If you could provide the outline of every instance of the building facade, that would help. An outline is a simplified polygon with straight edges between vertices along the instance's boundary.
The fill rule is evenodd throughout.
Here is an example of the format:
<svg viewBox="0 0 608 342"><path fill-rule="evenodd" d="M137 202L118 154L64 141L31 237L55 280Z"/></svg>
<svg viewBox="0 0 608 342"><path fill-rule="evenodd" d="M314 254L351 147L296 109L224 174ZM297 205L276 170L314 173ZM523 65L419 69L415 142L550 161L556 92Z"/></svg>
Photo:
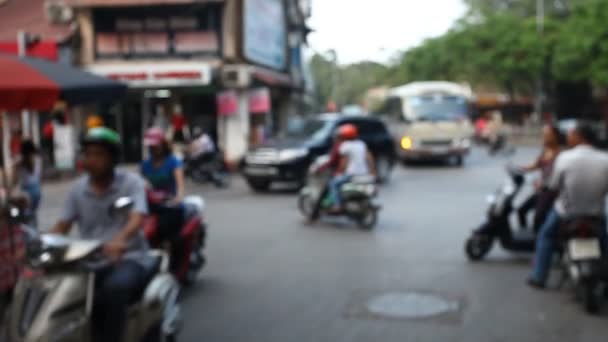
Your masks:
<svg viewBox="0 0 608 342"><path fill-rule="evenodd" d="M127 99L119 104L108 104L93 111L105 114L107 120L121 132L125 141L125 155L130 162L140 160L143 150L141 144L143 131L152 126L170 127L174 114L183 114L191 130L196 126L212 135L224 151L229 161L237 162L252 144L259 143L266 136L283 128L288 115L297 113L306 88L304 82L302 52L308 31L306 21L310 14L309 1L278 0L48 0L45 6L53 6L70 15L76 31L73 46L73 62L94 73L127 83L130 89Z"/></svg>

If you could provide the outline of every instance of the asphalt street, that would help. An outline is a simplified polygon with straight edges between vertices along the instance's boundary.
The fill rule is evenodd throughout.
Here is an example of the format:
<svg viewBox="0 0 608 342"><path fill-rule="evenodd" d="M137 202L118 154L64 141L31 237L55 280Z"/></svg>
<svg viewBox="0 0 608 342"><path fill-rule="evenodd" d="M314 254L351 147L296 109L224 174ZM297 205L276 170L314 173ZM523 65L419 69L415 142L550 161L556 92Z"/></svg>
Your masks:
<svg viewBox="0 0 608 342"><path fill-rule="evenodd" d="M503 166L511 159L507 157L490 158L478 150L468 160L464 168L435 165L396 168L390 183L381 189L380 199L384 206L377 228L372 232L362 231L346 221L331 219L308 227L298 212L295 194L280 190L262 195L251 193L240 178L235 178L230 189L219 190L206 186L188 185L189 192L203 195L206 199L210 236L207 252L209 262L199 282L184 293L184 328L178 340L191 342L202 341L234 342L257 341L269 342L344 341L463 341L530 341L605 342L608 335L607 316L588 317L566 290L534 291L524 284L530 268L530 256L506 253L495 246L487 261L475 264L468 261L463 254L463 242L474 227L481 223L486 208L485 199L506 177ZM57 217L67 186L63 183L46 186L40 222L49 226ZM520 148L513 160L528 163L538 151Z"/></svg>

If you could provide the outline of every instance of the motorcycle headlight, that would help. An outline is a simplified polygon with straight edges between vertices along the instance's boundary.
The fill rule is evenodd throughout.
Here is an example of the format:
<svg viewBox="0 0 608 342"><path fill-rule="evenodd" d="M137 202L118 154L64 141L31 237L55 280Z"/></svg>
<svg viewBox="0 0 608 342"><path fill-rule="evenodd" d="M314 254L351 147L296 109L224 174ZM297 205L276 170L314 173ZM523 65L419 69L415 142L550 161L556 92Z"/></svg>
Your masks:
<svg viewBox="0 0 608 342"><path fill-rule="evenodd" d="M304 157L308 154L308 150L304 148L296 148L292 149L287 149L280 151L279 156L279 160L282 162L291 161L300 158Z"/></svg>
<svg viewBox="0 0 608 342"><path fill-rule="evenodd" d="M404 136L401 140L400 145L403 150L411 150L413 147L413 140L412 138L408 136Z"/></svg>

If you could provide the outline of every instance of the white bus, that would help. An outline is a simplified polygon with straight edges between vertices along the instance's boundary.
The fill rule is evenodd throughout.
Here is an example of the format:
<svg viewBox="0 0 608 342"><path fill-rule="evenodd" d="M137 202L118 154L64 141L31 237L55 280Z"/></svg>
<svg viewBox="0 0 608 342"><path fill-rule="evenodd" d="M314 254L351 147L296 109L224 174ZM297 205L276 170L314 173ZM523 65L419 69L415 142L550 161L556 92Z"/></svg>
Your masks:
<svg viewBox="0 0 608 342"><path fill-rule="evenodd" d="M384 107L384 114L388 114L391 131L398 143L399 156L404 162L427 159L443 159L452 161L459 165L463 164L465 156L469 153L474 129L470 119L470 105L473 99L473 94L469 86L448 82L435 81L431 82L416 82L391 89Z"/></svg>

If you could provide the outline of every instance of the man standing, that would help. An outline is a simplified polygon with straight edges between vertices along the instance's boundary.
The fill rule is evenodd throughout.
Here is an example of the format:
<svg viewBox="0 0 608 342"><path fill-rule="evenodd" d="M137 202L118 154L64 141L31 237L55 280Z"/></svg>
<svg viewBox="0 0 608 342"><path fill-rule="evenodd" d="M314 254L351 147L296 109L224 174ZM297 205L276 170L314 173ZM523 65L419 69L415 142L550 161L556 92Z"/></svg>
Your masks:
<svg viewBox="0 0 608 342"><path fill-rule="evenodd" d="M104 244L103 252L112 263L110 267L99 272L96 277L96 296L94 306L94 312L97 334L100 341L123 341L129 303L144 284L146 271L149 261L147 254L148 245L141 229L143 216L148 212L143 179L136 174L116 169L120 148L120 137L116 132L104 127L90 129L84 139L84 164L87 174L77 181L70 191L60 220L52 230L53 233L67 234L74 223L78 225L80 236L85 239L101 240ZM134 203L130 211L113 213L109 210L116 200L123 197L130 197Z"/></svg>
<svg viewBox="0 0 608 342"><path fill-rule="evenodd" d="M555 249L555 238L561 221L572 217L585 216L605 217L605 198L608 193L608 154L595 149L592 145L595 141L595 135L592 128L583 124L579 124L568 133L568 143L572 150L561 153L555 162L554 171L548 187L559 194L554 208L549 214L541 228L537 240L534 261L534 268L531 276L528 281L529 285L536 288L544 288L550 271L552 256ZM605 236L602 236L603 243L605 247Z"/></svg>

